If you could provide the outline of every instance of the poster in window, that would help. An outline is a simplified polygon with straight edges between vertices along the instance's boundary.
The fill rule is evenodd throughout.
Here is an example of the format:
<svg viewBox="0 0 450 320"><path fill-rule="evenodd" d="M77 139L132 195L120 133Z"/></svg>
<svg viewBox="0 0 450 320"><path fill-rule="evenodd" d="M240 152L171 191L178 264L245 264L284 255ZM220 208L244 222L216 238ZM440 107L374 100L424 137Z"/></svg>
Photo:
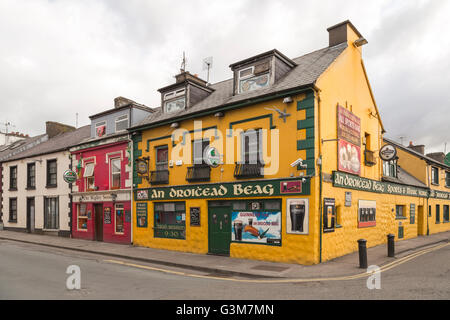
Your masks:
<svg viewBox="0 0 450 320"><path fill-rule="evenodd" d="M250 243L256 243L272 245L281 245L281 212L279 211L272 212L260 211L254 212L232 212L232 241Z"/></svg>
<svg viewBox="0 0 450 320"><path fill-rule="evenodd" d="M148 220L148 216L147 203L145 202L137 202L136 205L136 219L137 227L143 228L147 228Z"/></svg>
<svg viewBox="0 0 450 320"><path fill-rule="evenodd" d="M191 207L190 210L190 226L200 226L200 207Z"/></svg>
<svg viewBox="0 0 450 320"><path fill-rule="evenodd" d="M334 232L335 231L336 209L335 203L335 199L331 198L324 198L323 213L323 232L325 233L330 232Z"/></svg>
<svg viewBox="0 0 450 320"><path fill-rule="evenodd" d="M105 207L104 210L104 224L111 224L111 208L109 207Z"/></svg>
<svg viewBox="0 0 450 320"><path fill-rule="evenodd" d="M358 205L358 227L360 228L376 226L376 201L368 200L359 200Z"/></svg>
<svg viewBox="0 0 450 320"><path fill-rule="evenodd" d="M131 223L131 210L126 210L125 213L125 222L129 223L130 221Z"/></svg>
<svg viewBox="0 0 450 320"><path fill-rule="evenodd" d="M307 198L294 198L292 199L287 199L287 201L286 232L290 234L309 234L309 203Z"/></svg>

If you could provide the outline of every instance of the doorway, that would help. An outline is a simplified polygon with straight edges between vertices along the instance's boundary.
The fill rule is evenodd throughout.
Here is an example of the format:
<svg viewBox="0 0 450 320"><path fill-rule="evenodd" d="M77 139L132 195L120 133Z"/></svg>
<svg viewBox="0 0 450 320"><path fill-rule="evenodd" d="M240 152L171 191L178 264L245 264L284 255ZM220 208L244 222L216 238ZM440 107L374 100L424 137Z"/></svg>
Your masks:
<svg viewBox="0 0 450 320"><path fill-rule="evenodd" d="M208 212L208 226L209 242L208 240L209 248L209 253L213 254L224 255L229 255L230 251L231 233L231 207L209 207Z"/></svg>
<svg viewBox="0 0 450 320"><path fill-rule="evenodd" d="M425 235L426 233L425 223L424 208L421 204L419 207L418 205L418 220L417 218L418 224L418 234L421 235Z"/></svg>
<svg viewBox="0 0 450 320"><path fill-rule="evenodd" d="M32 233L34 232L35 220L35 201L34 197L32 198L27 198L27 223L27 231L28 233Z"/></svg>
<svg viewBox="0 0 450 320"><path fill-rule="evenodd" d="M103 241L103 205L101 204L94 204L95 225L95 240L98 241Z"/></svg>

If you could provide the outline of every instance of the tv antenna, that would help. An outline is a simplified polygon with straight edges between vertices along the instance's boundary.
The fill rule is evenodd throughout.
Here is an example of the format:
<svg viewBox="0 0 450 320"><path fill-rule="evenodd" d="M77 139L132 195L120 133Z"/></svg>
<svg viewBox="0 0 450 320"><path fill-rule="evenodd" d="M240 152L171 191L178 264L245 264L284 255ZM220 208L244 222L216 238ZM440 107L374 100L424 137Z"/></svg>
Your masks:
<svg viewBox="0 0 450 320"><path fill-rule="evenodd" d="M210 69L212 68L213 62L213 57L211 56L203 59L203 64L202 68L203 70L207 70L207 83L209 83L209 79Z"/></svg>
<svg viewBox="0 0 450 320"><path fill-rule="evenodd" d="M16 126L10 123L12 122L6 121L3 123L2 124L5 128L5 132L4 132L7 136L8 132L8 128L10 127L14 127Z"/></svg>
<svg viewBox="0 0 450 320"><path fill-rule="evenodd" d="M183 73L184 72L186 68L186 60L185 53L183 50L183 57L180 69Z"/></svg>

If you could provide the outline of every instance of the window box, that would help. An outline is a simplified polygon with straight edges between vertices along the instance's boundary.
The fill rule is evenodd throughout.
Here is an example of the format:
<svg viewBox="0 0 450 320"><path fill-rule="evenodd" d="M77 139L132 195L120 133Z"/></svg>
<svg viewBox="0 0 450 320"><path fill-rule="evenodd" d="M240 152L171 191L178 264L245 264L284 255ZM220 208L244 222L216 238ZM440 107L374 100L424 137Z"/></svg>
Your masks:
<svg viewBox="0 0 450 320"><path fill-rule="evenodd" d="M193 181L209 181L210 179L210 174L211 170L210 166L206 165L198 165L196 166L188 167L186 178L186 180L190 182Z"/></svg>
<svg viewBox="0 0 450 320"><path fill-rule="evenodd" d="M150 183L154 185L159 184L168 184L169 182L169 171L167 170L158 170L154 171L151 171L150 174Z"/></svg>
<svg viewBox="0 0 450 320"><path fill-rule="evenodd" d="M242 179L249 178L255 178L264 177L263 171L264 165L265 164L259 163L254 164L240 163L242 164L237 163L235 167L234 174L234 175L237 179L244 178Z"/></svg>
<svg viewBox="0 0 450 320"><path fill-rule="evenodd" d="M364 150L365 164L367 166L372 166L376 165L376 161L375 154L373 151L368 150Z"/></svg>

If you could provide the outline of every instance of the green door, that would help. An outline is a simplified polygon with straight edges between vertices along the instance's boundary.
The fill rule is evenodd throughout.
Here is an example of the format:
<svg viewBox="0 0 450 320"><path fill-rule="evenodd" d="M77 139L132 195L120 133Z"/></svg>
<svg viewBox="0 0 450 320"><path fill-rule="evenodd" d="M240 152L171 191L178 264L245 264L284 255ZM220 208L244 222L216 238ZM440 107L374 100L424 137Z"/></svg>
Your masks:
<svg viewBox="0 0 450 320"><path fill-rule="evenodd" d="M208 224L209 222L209 253L216 254L229 255L229 251L231 239L231 211L229 207L210 207L208 211L209 213Z"/></svg>

